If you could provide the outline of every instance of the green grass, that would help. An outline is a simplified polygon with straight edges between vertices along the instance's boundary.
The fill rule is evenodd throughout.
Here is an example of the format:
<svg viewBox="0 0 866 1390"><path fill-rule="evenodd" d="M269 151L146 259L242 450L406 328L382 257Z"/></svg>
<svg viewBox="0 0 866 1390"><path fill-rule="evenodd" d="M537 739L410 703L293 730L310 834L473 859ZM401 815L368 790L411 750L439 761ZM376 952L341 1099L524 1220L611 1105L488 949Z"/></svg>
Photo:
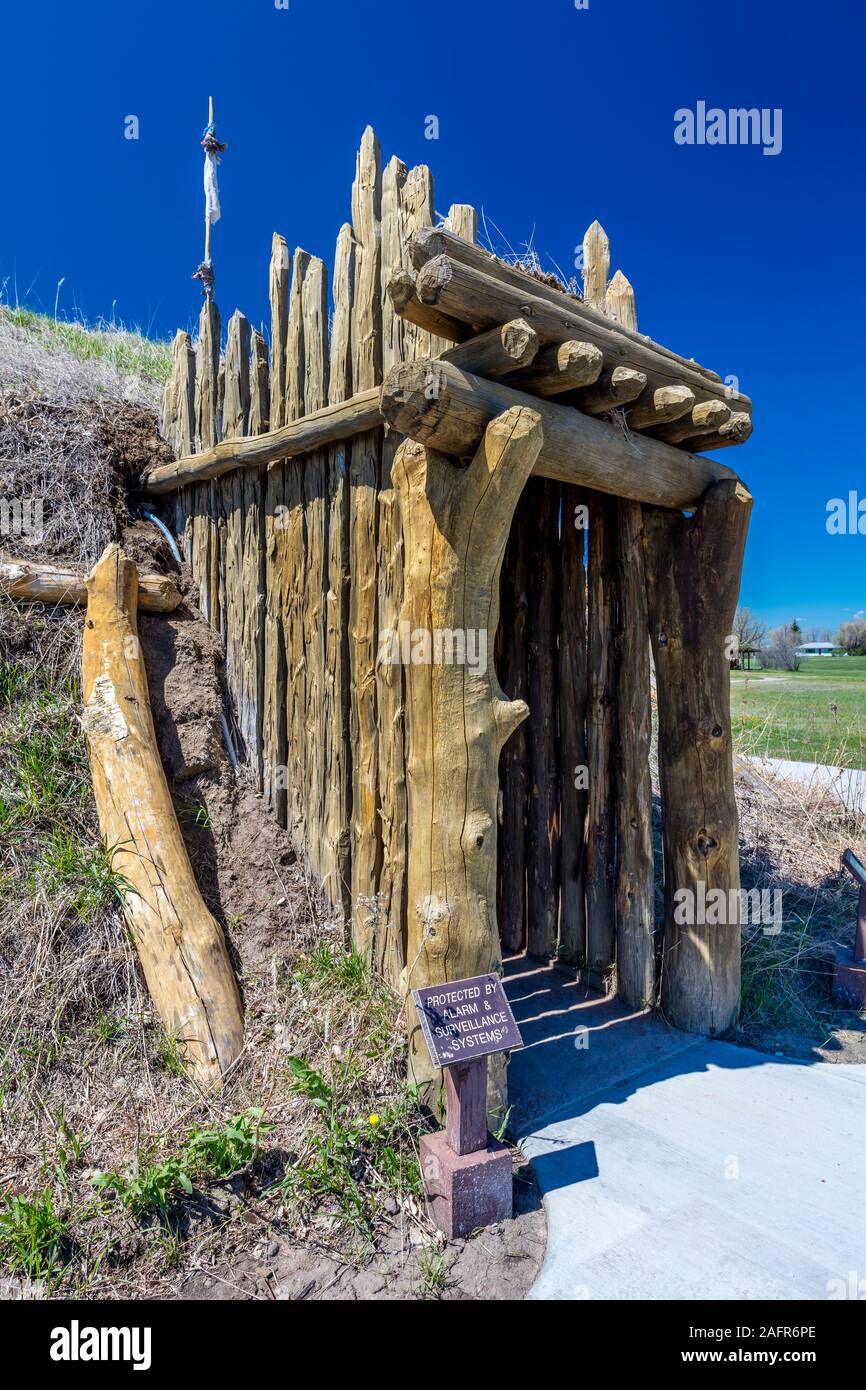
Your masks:
<svg viewBox="0 0 866 1390"><path fill-rule="evenodd" d="M261 1140L272 1128L263 1118L262 1109L252 1107L213 1128L192 1127L180 1149L153 1162L147 1154L139 1154L132 1168L102 1173L91 1180L98 1191L112 1192L123 1209L138 1220L155 1214L164 1222L168 1222L170 1202L194 1192L193 1181L204 1182L225 1178L248 1166L255 1158Z"/></svg>
<svg viewBox="0 0 866 1390"><path fill-rule="evenodd" d="M866 769L866 657L807 658L798 672L776 671L731 672L731 709L736 750L742 753Z"/></svg>
<svg viewBox="0 0 866 1390"><path fill-rule="evenodd" d="M37 313L29 309L0 306L0 320L23 330L48 351L59 348L69 352L81 361L101 360L111 363L121 375L143 375L162 383L167 380L171 369L171 344L166 341L149 339L139 332L128 330L122 326L101 322L93 326Z"/></svg>
<svg viewBox="0 0 866 1390"><path fill-rule="evenodd" d="M0 1254L10 1274L21 1274L31 1279L40 1280L49 1278L60 1258L65 1231L64 1222L55 1207L51 1188L47 1187L30 1198L14 1194L5 1197L0 1213Z"/></svg>

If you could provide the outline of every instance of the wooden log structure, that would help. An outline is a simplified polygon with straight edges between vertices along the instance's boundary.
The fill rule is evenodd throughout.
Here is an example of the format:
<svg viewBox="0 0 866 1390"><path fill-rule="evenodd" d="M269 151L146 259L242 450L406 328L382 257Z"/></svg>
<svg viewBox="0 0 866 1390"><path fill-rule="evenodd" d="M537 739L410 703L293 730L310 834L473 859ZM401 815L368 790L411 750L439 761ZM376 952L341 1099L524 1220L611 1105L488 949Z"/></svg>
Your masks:
<svg viewBox="0 0 866 1390"><path fill-rule="evenodd" d="M0 560L0 594L19 602L70 605L84 605L88 601L85 575L80 571L24 560ZM181 594L170 578L162 575L144 575L138 577L138 608L147 612L171 612L181 604Z"/></svg>
<svg viewBox="0 0 866 1390"><path fill-rule="evenodd" d="M560 565L559 702L559 732L561 753L560 826L561 884L558 953L560 962L579 968L586 962L586 899L585 892L587 795L588 781L586 733L588 659L585 539L589 516L588 495L573 487L562 485Z"/></svg>
<svg viewBox="0 0 866 1390"><path fill-rule="evenodd" d="M656 672L659 716L659 762L662 798L665 869L664 952L661 985L662 1007L671 1024L687 1031L720 1034L732 1025L739 1005L740 963L738 821L733 781L729 662L726 652L736 605L752 498L741 482L727 479L711 488L692 516L644 508L644 544L650 628ZM718 923L678 924L674 894L683 889L697 897L699 882L725 893L725 904Z"/></svg>
<svg viewBox="0 0 866 1390"><path fill-rule="evenodd" d="M178 824L156 744L143 657L137 629L137 569L117 545L110 545L87 580L88 602L83 644L83 688L84 726L101 832L112 853L112 867L124 884L123 907L153 1001L163 1025L201 1086L217 1086L243 1048L243 1021L239 994L221 929L201 899Z"/></svg>
<svg viewBox="0 0 866 1390"><path fill-rule="evenodd" d="M406 668L409 717L409 831L407 989L466 976L484 961L483 971L497 970L501 959L495 913L496 880L497 767L502 746L528 713L525 702L505 699L489 661L475 664L409 662ZM499 573L513 511L542 443L538 414L519 408L491 422L468 470L414 440L402 444L394 464L394 481L400 495L405 551L404 619L413 633L456 632L484 634L490 654L498 621ZM410 1070L416 1082L427 1083L434 1077L417 1020L410 1032Z"/></svg>
<svg viewBox="0 0 866 1390"><path fill-rule="evenodd" d="M596 221L583 239L583 297L481 248L473 207L455 203L437 227L431 170L393 158L383 166L374 132L366 130L357 156L349 221L336 239L332 322L328 325L325 264L274 235L270 272L271 350L236 311L220 358L218 308L207 299L196 345L178 333L160 418L177 460L151 470L142 490L166 499L207 615L225 640L227 678L252 775L350 940L384 979L404 989L499 968L501 948L555 961L598 989L615 977L618 996L636 1010L661 1002L670 1021L697 1031L722 1032L736 1012L736 924L713 937L674 921L671 906L677 888L737 883L735 822L719 637L735 599L749 499L734 471L707 453L743 442L751 432L751 403L711 371L639 332L634 290L620 269L611 276L610 239ZM650 758L650 651L656 663L666 880L664 939L655 918ZM485 636L487 665L406 658L406 644L437 634ZM435 1081L411 1018L411 1074L425 1086ZM504 1101L502 1061L490 1063L490 1102Z"/></svg>
<svg viewBox="0 0 866 1390"><path fill-rule="evenodd" d="M558 683L558 659L556 621L559 605L559 486L550 479L540 478L529 483L529 500L533 515L528 558L528 689L529 711L527 734L529 767L526 841L527 951L543 961L555 955L559 912L560 878L559 748ZM536 433L541 434L540 420Z"/></svg>
<svg viewBox="0 0 866 1390"><path fill-rule="evenodd" d="M415 291L428 305L437 305L441 295L459 306L453 317L462 327L462 337L493 325L478 320L497 316L496 303L501 299L500 312L505 303L524 300L528 307L526 315L537 329L536 313L541 317L543 335L549 334L549 341L562 341L567 336L595 342L622 360L617 365L636 365L623 360L630 350L638 354L650 368L669 375L657 384L674 384L681 368L718 387L717 395L724 392L719 375L640 334L627 323L614 324L582 300L523 269L504 263L479 246L460 240L443 227L418 231L409 241L409 256L419 276ZM551 317L536 301L542 301L583 326L581 331L564 332L565 324ZM420 286L420 274L432 262L443 259L450 263L450 268L438 267L424 282L424 295ZM475 271L486 279L480 280L453 271L458 264L467 272ZM455 273L458 281L452 289L436 288L442 278L446 286ZM472 304L481 311L474 317L468 310ZM497 320L503 322L514 315L506 312ZM737 396L747 409L748 397ZM462 297L460 285L466 285L466 293ZM491 291L489 280L499 288ZM662 365L664 359L670 364L666 370Z"/></svg>
<svg viewBox="0 0 866 1390"><path fill-rule="evenodd" d="M539 346L537 334L525 320L516 319L477 336L444 352L440 359L459 368L493 380L498 380L530 365L535 359Z"/></svg>
<svg viewBox="0 0 866 1390"><path fill-rule="evenodd" d="M591 385L597 381L602 369L603 355L600 349L591 343L567 340L558 344L551 344L538 355L532 367L518 373L513 383L520 389L541 396L553 396Z"/></svg>
<svg viewBox="0 0 866 1390"><path fill-rule="evenodd" d="M349 452L350 508L349 560L350 564L349 618L352 767L351 900L354 944L371 961L378 951L377 932L380 926L377 900L382 862L377 723L377 598L378 588L376 535L380 481L380 440L378 429L353 438ZM352 380L355 392L370 390L381 380L382 362L380 285L382 176L379 145L370 127L365 132L358 155L352 194L352 224L355 243L355 283L351 325Z"/></svg>
<svg viewBox="0 0 866 1390"><path fill-rule="evenodd" d="M735 474L714 460L692 455L644 435L627 436L613 425L573 409L519 392L505 382L492 382L463 371L441 360L402 364L389 373L381 392L381 412L392 428L441 452L466 458L477 448L487 424L505 410L518 407L537 409L542 421L543 443L534 470L542 475L664 507L694 507L710 484Z"/></svg>

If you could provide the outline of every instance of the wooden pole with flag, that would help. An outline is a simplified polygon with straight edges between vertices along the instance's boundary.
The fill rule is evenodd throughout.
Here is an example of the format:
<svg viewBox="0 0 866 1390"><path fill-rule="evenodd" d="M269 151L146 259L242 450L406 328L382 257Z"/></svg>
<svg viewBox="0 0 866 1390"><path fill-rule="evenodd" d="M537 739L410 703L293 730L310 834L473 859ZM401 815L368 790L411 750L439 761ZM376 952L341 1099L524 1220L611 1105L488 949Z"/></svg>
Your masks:
<svg viewBox="0 0 866 1390"><path fill-rule="evenodd" d="M211 233L212 223L210 215L210 210L206 198L205 231L205 239L204 260L207 264L211 262ZM214 128L214 112L213 97L209 95L208 126L208 132L213 134ZM208 155L206 151L205 158L207 162Z"/></svg>
<svg viewBox="0 0 866 1390"><path fill-rule="evenodd" d="M210 96L208 106L208 121L201 143L204 150L205 234L204 257L193 276L201 282L205 298L209 300L213 298L214 280L211 245L212 241L212 226L221 216L217 175L220 154L228 147L217 139L215 131L213 96Z"/></svg>

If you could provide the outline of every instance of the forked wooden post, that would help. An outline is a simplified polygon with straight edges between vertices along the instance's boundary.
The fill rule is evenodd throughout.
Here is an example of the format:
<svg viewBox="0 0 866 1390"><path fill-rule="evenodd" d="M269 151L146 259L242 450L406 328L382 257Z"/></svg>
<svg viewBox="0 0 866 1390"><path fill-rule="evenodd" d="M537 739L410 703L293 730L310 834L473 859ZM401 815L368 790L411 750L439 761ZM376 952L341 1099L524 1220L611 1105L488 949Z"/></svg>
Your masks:
<svg viewBox="0 0 866 1390"><path fill-rule="evenodd" d="M493 669L493 643L499 615L499 576L513 511L543 443L537 413L518 407L492 421L468 469L412 440L400 446L392 472L400 500L405 549L403 627L418 642L417 655L406 667L409 741L408 776L409 800L408 937L405 990L498 970L501 959L496 917L497 766L502 745L528 714L526 703L505 699ZM451 663L425 659L425 643L445 634L460 634L474 646L479 660ZM416 1082L431 1084L436 1077L414 1015L410 1020L410 1073ZM494 1100L501 1089L502 1063L491 1070L491 1090Z"/></svg>
<svg viewBox="0 0 866 1390"><path fill-rule="evenodd" d="M659 761L662 799L665 872L665 928L661 1000L668 1021L686 1031L714 1035L725 1032L736 1018L740 988L740 939L739 890L738 819L734 791L727 640L735 612L752 497L741 482L725 480L711 487L692 517L658 509L644 508L644 537L649 616L657 680L659 720ZM702 881L709 890L724 889L726 900L718 924L697 921L697 891ZM691 912L675 913L677 890L691 892ZM686 914L692 922L676 920Z"/></svg>

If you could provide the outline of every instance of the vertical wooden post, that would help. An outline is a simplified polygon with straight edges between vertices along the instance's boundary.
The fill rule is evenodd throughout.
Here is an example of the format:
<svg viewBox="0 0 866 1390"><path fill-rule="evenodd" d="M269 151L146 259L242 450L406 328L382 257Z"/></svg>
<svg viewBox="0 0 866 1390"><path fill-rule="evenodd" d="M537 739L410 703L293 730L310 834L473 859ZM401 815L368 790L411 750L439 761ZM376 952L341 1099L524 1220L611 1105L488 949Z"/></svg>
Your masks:
<svg viewBox="0 0 866 1390"><path fill-rule="evenodd" d="M285 501L278 536L277 555L287 682L283 696L285 709L287 787L286 802L286 824L298 857L306 855L307 843L305 815L307 786L305 730L307 677L304 622L307 559L304 502L304 481L307 459L303 457L288 460L284 466ZM293 421L305 413L306 376L304 302L304 284L313 258L302 249L296 248L293 257L289 302L286 356L286 418Z"/></svg>
<svg viewBox="0 0 866 1390"><path fill-rule="evenodd" d="M651 1006L655 1000L655 895L652 835L652 787L649 761L651 732L649 631L642 540L642 513L640 504L619 500L617 536L618 619L616 697L618 725L616 770L617 782L616 955L618 996L636 1009Z"/></svg>
<svg viewBox="0 0 866 1390"><path fill-rule="evenodd" d="M327 625L325 609L328 579L328 467L326 450L318 450L305 457L300 465L303 471L306 583L303 599L303 636L306 677L303 737L305 764L304 809L307 853L311 869L320 881L325 871L325 745L326 739L324 695ZM302 304L304 324L304 411L308 414L326 405L328 397L328 288L326 266L319 257L310 258L302 288Z"/></svg>
<svg viewBox="0 0 866 1390"><path fill-rule="evenodd" d="M649 763L651 726L649 635L642 538L643 519L640 504L621 499L618 503L617 548L618 628L617 636L616 695L618 721L617 792L616 947L618 996L635 1009L653 1005L656 994L655 951L655 891L652 834L652 783ZM604 313L627 329L637 330L636 300L628 279L618 269L607 286Z"/></svg>
<svg viewBox="0 0 866 1390"><path fill-rule="evenodd" d="M323 874L326 891L333 906L342 913L344 929L347 936L351 919L351 855L350 832L352 778L349 727L350 692L349 617L349 507L347 453L350 446L343 442L330 446L328 458L328 563L326 697L327 760L325 830L327 861ZM330 341L329 404L347 400L352 391L351 324L354 287L354 242L350 224L343 224L337 237L333 273L333 318Z"/></svg>
<svg viewBox="0 0 866 1390"><path fill-rule="evenodd" d="M531 955L547 960L556 950L559 903L560 838L559 782L557 617L559 609L559 484L549 479L536 479L529 485L535 514L529 563L529 669L528 674L529 704L528 739L530 772L527 817L527 950Z"/></svg>
<svg viewBox="0 0 866 1390"><path fill-rule="evenodd" d="M471 465L466 469L410 440L399 449L392 474L400 496L405 552L403 621L422 644L406 668L409 744L409 792L408 947L404 990L498 970L501 958L495 911L496 867L497 766L502 745L527 715L526 704L504 698L491 663L499 612L499 574L514 507L542 445L538 414L518 407L493 420ZM460 663L424 660L425 643L446 632L473 638L480 659L482 637L487 659ZM432 1083L435 1074L416 1018L410 1019L410 1074L420 1083ZM501 1069L491 1075L491 1088L502 1097L505 1079Z"/></svg>
<svg viewBox="0 0 866 1390"><path fill-rule="evenodd" d="M665 929L661 1003L670 1023L687 1031L716 1035L729 1029L737 1014L740 983L740 937L739 890L738 821L733 779L729 663L726 650L735 612L752 498L739 480L724 480L711 487L692 516L645 507L644 538L650 626L657 679L659 722L659 751L665 862ZM696 921L698 883L727 895L718 924ZM692 896L683 906L692 920L684 922L674 894L686 889Z"/></svg>
<svg viewBox="0 0 866 1390"><path fill-rule="evenodd" d="M466 1155L486 1148L488 1131L487 1120L487 1089L488 1061L487 1056L445 1068L446 1121L445 1134L447 1144L457 1155Z"/></svg>
<svg viewBox="0 0 866 1390"><path fill-rule="evenodd" d="M379 920L375 940L371 942L373 966L395 986L405 963L403 931L407 842L407 795L405 765L405 701L402 665L382 657L397 632L403 595L403 541L397 498L392 479L392 466L400 437L390 434L381 441L381 484L378 495L377 540L377 607L378 651L376 669L378 737L378 790L382 844L382 863L379 884ZM383 287L404 262L402 196L408 172L404 163L395 157L389 161L382 178L381 281ZM405 348L405 323L395 312L389 295L382 293L382 318L383 372L403 360Z"/></svg>
<svg viewBox="0 0 866 1390"><path fill-rule="evenodd" d="M561 892L558 958L574 967L586 964L585 863L586 858L585 827L588 797L586 775L587 755L585 727L587 692L586 568L585 563L586 526L578 524L588 518L588 499L579 489L564 484L562 491L561 543L561 567L559 704L561 759Z"/></svg>
<svg viewBox="0 0 866 1390"><path fill-rule="evenodd" d="M265 595L263 708L263 776L264 790L273 814L283 826L286 822L286 787L280 772L286 761L285 693L286 683L286 657L284 644L280 563L283 545L281 531L284 524L285 490L283 464L278 462L268 467L265 500ZM274 232L269 274L269 292L271 315L270 428L277 429L286 423L286 358L288 318L289 253L285 238Z"/></svg>
<svg viewBox="0 0 866 1390"><path fill-rule="evenodd" d="M598 986L614 961L614 914L615 792L612 764L616 726L614 671L615 652L614 607L616 500L600 493L590 495L590 524L588 544L588 698L587 709L588 803L586 838L587 969L598 978L593 981Z"/></svg>
<svg viewBox="0 0 866 1390"><path fill-rule="evenodd" d="M352 840L351 857L354 940L360 951L369 959L377 923L377 908L382 852L379 806L376 667L377 655L377 523L381 436L380 430L355 437L350 444L350 616L352 774ZM352 223L355 242L355 281L351 333L353 390L358 393L381 382L381 339L380 234L382 181L379 145L372 128L366 128L359 151L352 193Z"/></svg>
<svg viewBox="0 0 866 1390"><path fill-rule="evenodd" d="M526 941L526 821L529 781L527 731L523 722L503 747L500 761L501 825L499 840L497 912L503 948L510 951L521 951ZM500 629L503 635L500 677L504 692L513 700L528 701L528 607L530 535L533 522L532 489L526 487L515 508L502 570L502 614Z"/></svg>

